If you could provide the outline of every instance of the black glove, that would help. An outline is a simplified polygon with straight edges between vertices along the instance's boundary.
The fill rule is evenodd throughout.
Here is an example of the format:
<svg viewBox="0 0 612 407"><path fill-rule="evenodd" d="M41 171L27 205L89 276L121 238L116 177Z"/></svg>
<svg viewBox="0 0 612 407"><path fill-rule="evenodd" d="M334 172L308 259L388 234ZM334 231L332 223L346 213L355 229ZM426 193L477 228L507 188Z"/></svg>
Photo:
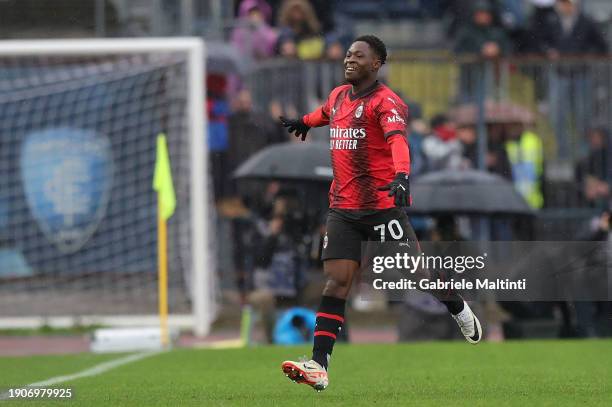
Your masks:
<svg viewBox="0 0 612 407"><path fill-rule="evenodd" d="M301 140L304 141L306 137L307 133L311 128L305 124L302 119L298 119L294 120L287 119L281 116L280 120L283 126L287 128L288 132L291 133L295 132L296 138L301 136Z"/></svg>
<svg viewBox="0 0 612 407"><path fill-rule="evenodd" d="M409 182L409 175L404 173L397 173L393 181L386 185L382 187L378 188L378 190L383 191L389 190L388 196L395 196L394 202L397 207L407 207L411 205L410 191Z"/></svg>

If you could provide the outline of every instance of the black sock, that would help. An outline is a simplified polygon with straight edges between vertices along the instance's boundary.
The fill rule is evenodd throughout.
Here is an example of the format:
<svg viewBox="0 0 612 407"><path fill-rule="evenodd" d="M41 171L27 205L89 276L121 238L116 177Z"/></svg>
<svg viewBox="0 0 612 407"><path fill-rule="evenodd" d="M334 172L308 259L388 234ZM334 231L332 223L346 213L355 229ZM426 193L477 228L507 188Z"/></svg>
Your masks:
<svg viewBox="0 0 612 407"><path fill-rule="evenodd" d="M456 299L443 300L441 301L447 308L447 309L451 314L456 315L463 311L464 307L464 303L463 299L460 295L455 293L452 297L456 296L458 298Z"/></svg>
<svg viewBox="0 0 612 407"><path fill-rule="evenodd" d="M447 309L452 315L456 315L460 313L464 308L464 301L461 295L457 293L454 289L449 289L447 290L434 290L428 291L433 295L443 304L445 305ZM434 270L430 272L430 280L436 280L447 281L449 277L445 273L441 273Z"/></svg>
<svg viewBox="0 0 612 407"><path fill-rule="evenodd" d="M344 314L346 301L342 299L323 295L319 309L316 315L316 322L314 334L313 359L327 370L330 357L337 337L344 321Z"/></svg>

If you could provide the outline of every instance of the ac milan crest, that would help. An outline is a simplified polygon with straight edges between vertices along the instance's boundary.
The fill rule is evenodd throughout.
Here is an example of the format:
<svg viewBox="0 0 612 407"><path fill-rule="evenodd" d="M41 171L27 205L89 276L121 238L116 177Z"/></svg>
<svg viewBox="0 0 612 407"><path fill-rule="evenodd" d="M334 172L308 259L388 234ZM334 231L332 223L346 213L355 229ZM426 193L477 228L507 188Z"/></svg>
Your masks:
<svg viewBox="0 0 612 407"><path fill-rule="evenodd" d="M355 112L355 116L356 118L360 118L363 112L363 108L364 108L363 104L364 103L360 104L358 108L357 108Z"/></svg>

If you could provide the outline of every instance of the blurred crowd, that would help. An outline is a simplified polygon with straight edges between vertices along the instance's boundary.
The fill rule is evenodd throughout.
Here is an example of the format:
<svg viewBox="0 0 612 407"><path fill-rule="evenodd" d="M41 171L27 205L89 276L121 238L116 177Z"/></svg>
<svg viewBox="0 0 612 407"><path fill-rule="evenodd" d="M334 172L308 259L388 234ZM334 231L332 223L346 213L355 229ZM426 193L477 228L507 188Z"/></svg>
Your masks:
<svg viewBox="0 0 612 407"><path fill-rule="evenodd" d="M327 58L335 60L343 58L345 50L351 34L344 25L337 25L334 17L333 2L317 0L286 0L282 1L250 0L243 0L238 6L236 26L231 33L231 43L245 55L257 59L261 59L277 56L307 60Z"/></svg>
<svg viewBox="0 0 612 407"><path fill-rule="evenodd" d="M608 45L602 31L593 19L583 12L579 0L531 0L531 15L525 7L525 3L521 0L454 0L452 4L454 18L449 26L449 38L455 38L454 51L460 54L468 53L490 58L513 54L538 54L557 60L560 56L575 56L584 54L599 55L608 53Z"/></svg>
<svg viewBox="0 0 612 407"><path fill-rule="evenodd" d="M547 196L544 147L541 137L537 134L533 120L535 116L525 109L508 103L486 102L485 115L487 142L486 154L481 164L478 160L476 114L474 107L469 105L465 108L452 109L449 113L436 114L428 123L419 116L418 105L412 109L412 130L409 137L409 141L413 174L418 175L426 172L450 169L457 170L470 168L487 170L511 181L522 196L534 210L555 206L555 196ZM609 157L610 142L608 130L603 127L592 127L584 136L585 148L574 168L575 179L578 192L578 206L606 210L609 204L612 166Z"/></svg>
<svg viewBox="0 0 612 407"><path fill-rule="evenodd" d="M602 30L592 18L584 13L579 0L461 0L401 1L353 1L349 2L314 0L244 0L238 3L235 26L231 34L231 43L245 55L258 60L278 56L308 60L325 58L334 60L341 59L353 35L355 20L377 18L438 19L445 26L448 43L457 54L480 55L487 58L493 58L515 54L540 54L556 60L561 56L588 54L607 54L608 46Z"/></svg>

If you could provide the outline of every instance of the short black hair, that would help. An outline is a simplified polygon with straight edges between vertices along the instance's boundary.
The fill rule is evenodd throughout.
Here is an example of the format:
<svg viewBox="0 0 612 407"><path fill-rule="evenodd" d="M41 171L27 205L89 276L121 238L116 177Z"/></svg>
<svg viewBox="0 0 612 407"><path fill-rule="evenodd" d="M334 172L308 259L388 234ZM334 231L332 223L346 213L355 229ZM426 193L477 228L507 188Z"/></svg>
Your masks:
<svg viewBox="0 0 612 407"><path fill-rule="evenodd" d="M374 51L379 57L381 64L385 64L387 56L387 52L385 44L377 37L373 35L363 35L356 38L353 42L361 41L367 43Z"/></svg>

